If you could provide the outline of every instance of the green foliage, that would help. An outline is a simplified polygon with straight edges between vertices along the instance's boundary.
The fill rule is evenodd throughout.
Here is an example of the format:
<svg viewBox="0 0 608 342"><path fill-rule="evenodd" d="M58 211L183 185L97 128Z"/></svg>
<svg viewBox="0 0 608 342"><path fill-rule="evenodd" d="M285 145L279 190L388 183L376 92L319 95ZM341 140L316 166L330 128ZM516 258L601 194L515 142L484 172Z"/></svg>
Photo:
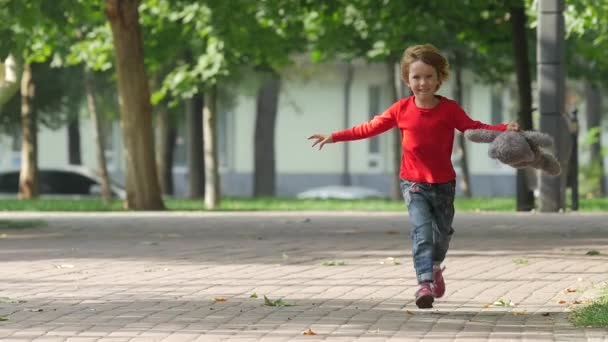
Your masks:
<svg viewBox="0 0 608 342"><path fill-rule="evenodd" d="M180 99L187 99L222 80L240 77L243 66L271 70L276 70L290 63L290 53L305 48L299 16L301 11L297 2L286 0L267 0L254 2L245 0L237 0L222 2L213 1L193 3L186 1L150 0L142 4L142 23L156 38L152 40L154 51L174 51L174 63L165 74L163 84L152 96L153 103L157 103L166 98L173 98L175 103ZM147 46L151 45L146 38Z"/></svg>
<svg viewBox="0 0 608 342"><path fill-rule="evenodd" d="M331 2L319 1L312 5L304 17L305 31L311 46L311 58L315 61L319 62L334 58L349 60L355 58L364 58L370 61L398 61L406 47L413 44L432 43L448 54L451 63L460 67L474 69L477 74L489 81L503 79L512 68L511 37L510 24L508 20L509 2L495 1L470 0L453 2L437 1L383 1L383 6L378 6L378 1L370 0L340 0ZM530 31L530 38L534 36Z"/></svg>
<svg viewBox="0 0 608 342"><path fill-rule="evenodd" d="M568 72L573 77L583 78L587 80L601 84L605 87L608 86L608 81L605 76L608 72L608 1L582 0L570 0L567 5L564 13L566 25L566 31L568 48L566 49L568 61Z"/></svg>
<svg viewBox="0 0 608 342"><path fill-rule="evenodd" d="M32 65L32 73L34 82L36 89L36 95L33 100L33 104L37 111L38 115L38 125L53 129L57 129L61 127L72 118L78 115L83 94L83 88L81 84L82 74L79 68L53 68L47 63L37 63ZM5 134L13 132L20 127L20 96L14 96L7 104L0 109L0 132Z"/></svg>
<svg viewBox="0 0 608 342"><path fill-rule="evenodd" d="M113 66L113 47L111 31L108 25L103 25L90 28L90 31L80 34L84 37L69 47L69 51L66 57L66 62L70 65L84 64L86 69L94 71L105 71L110 70Z"/></svg>
<svg viewBox="0 0 608 342"><path fill-rule="evenodd" d="M579 166L579 191L582 196L586 198L596 198L601 196L601 190L600 185L604 178L603 170L600 159L596 160L593 160L586 165ZM601 127L591 127L586 133L584 137L583 142L580 147L581 152L587 152L590 150L590 146L598 142L601 132ZM604 149L602 156L608 155L608 150Z"/></svg>

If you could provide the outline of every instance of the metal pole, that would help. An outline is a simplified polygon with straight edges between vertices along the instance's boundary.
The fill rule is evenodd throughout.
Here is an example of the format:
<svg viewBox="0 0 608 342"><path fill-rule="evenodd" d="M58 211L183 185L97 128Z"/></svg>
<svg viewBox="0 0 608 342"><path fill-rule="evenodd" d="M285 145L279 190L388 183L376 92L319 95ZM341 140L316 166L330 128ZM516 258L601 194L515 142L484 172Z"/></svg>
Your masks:
<svg viewBox="0 0 608 342"><path fill-rule="evenodd" d="M538 3L537 54L538 63L537 67L539 92L538 96L540 117L540 130L552 136L555 141L555 150L557 158L560 162L563 171L561 176L551 176L541 172L540 179L540 211L547 212L556 212L565 209L565 193L567 169L570 150L570 139L564 115L565 109L564 44L564 33L563 0L543 0Z"/></svg>
<svg viewBox="0 0 608 342"><path fill-rule="evenodd" d="M578 175L578 144L577 140L579 127L578 126L578 111L576 108L572 111L571 122L571 133L572 149L569 167L569 180L571 191L571 207L573 211L577 211L579 207Z"/></svg>

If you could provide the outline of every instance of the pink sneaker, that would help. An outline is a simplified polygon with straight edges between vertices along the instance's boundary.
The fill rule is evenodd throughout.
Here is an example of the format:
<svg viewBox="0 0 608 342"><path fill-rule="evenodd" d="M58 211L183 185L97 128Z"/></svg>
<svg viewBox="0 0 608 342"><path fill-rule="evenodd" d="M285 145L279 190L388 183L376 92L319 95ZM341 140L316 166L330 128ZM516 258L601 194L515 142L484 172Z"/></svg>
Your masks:
<svg viewBox="0 0 608 342"><path fill-rule="evenodd" d="M418 308L425 309L432 308L434 299L433 294L430 283L421 283L420 287L416 293L416 304Z"/></svg>
<svg viewBox="0 0 608 342"><path fill-rule="evenodd" d="M445 267L442 268L440 265L434 265L433 268L433 276L434 282L433 280L432 294L434 298L441 298L445 293L445 282L442 273L445 269Z"/></svg>

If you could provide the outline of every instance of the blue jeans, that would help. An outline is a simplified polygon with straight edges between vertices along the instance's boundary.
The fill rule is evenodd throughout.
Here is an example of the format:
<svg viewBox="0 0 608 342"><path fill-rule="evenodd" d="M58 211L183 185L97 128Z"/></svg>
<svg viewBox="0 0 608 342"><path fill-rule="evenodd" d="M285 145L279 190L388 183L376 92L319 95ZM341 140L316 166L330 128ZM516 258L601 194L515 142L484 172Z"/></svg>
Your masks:
<svg viewBox="0 0 608 342"><path fill-rule="evenodd" d="M454 232L452 225L454 213L455 182L431 184L401 180L401 189L408 208L410 220L412 225L411 233L412 245L412 251L418 283L433 281L433 264L439 265L445 259L451 238Z"/></svg>

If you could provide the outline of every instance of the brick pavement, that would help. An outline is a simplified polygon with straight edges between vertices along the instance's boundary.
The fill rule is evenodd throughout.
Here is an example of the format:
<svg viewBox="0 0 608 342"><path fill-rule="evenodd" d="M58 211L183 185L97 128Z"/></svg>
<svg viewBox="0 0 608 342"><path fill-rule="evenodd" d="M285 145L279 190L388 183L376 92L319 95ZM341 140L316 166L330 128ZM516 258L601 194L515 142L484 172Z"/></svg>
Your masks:
<svg viewBox="0 0 608 342"><path fill-rule="evenodd" d="M0 231L0 305L0 314L9 320L0 322L0 340L8 342L43 341L47 342L198 341L456 341L608 341L608 333L601 329L576 329L567 322L568 312L596 294L601 284L608 281L608 214L457 214L454 226L457 231L446 264L447 294L430 310L418 310L412 300L416 287L409 245L407 216L399 213L293 213L130 213L86 214L0 213L0 219L43 219L49 224L44 227ZM280 299L291 306L265 306L263 295L274 301ZM492 305L501 298L514 306ZM585 256L589 249L599 250L599 256ZM317 335L303 335L309 328Z"/></svg>

